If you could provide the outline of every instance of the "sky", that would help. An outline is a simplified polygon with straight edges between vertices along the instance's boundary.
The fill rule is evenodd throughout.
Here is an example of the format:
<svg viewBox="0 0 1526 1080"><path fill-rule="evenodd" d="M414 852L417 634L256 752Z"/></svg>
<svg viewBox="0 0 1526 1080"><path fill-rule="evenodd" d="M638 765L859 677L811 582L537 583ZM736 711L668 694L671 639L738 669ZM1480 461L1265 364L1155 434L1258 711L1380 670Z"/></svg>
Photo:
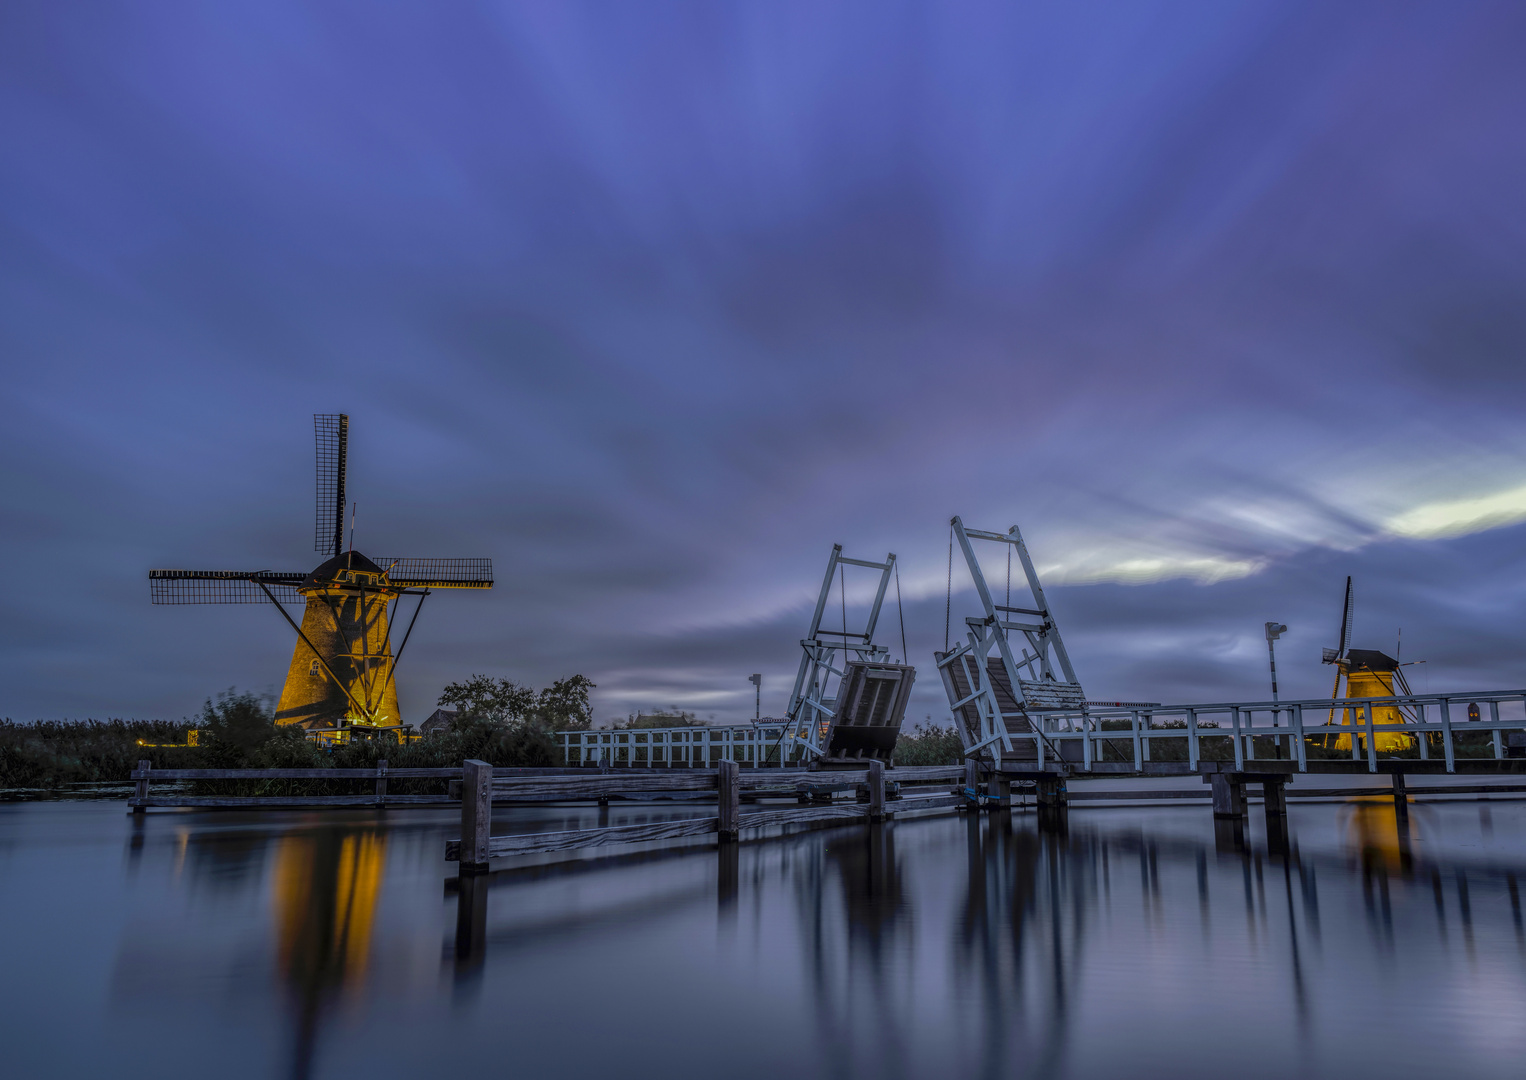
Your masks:
<svg viewBox="0 0 1526 1080"><path fill-rule="evenodd" d="M226 688L278 692L295 640L268 606L151 607L149 568L311 570L314 412L348 413L357 550L378 555L492 557L494 590L431 596L397 672L404 719L422 720L446 683L478 672L538 686L577 672L592 678L598 723L674 706L723 723L751 719L758 671L764 716L782 714L831 544L860 559L897 554L901 603L882 618L880 640L919 667L910 722L948 716L932 655L976 608L967 568L948 554L950 516L984 530L1021 526L1087 697L1180 703L1268 698L1265 620L1288 623L1277 657L1283 698L1328 696L1344 577L1355 578L1357 647L1401 650L1417 692L1526 687L1526 425L1526 6L1461 2L863 3L100 3L13 0L0 7L0 429L0 717L181 717ZM865 585L850 579L837 603L853 621ZM1007 568L993 548L986 576L1004 591Z"/></svg>

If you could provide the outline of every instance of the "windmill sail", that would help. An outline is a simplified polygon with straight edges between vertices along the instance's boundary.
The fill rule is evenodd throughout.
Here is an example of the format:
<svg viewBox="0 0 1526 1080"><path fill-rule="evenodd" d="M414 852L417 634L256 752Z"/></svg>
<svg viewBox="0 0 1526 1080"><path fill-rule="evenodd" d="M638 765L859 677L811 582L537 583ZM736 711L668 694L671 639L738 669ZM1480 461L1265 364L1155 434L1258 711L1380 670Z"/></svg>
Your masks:
<svg viewBox="0 0 1526 1080"><path fill-rule="evenodd" d="M307 574L266 571L241 572L237 571L203 571L176 569L150 570L151 602L156 605L223 604L263 604L275 602L299 604L304 598L298 590Z"/></svg>
<svg viewBox="0 0 1526 1080"><path fill-rule="evenodd" d="M390 557L373 560L387 573L387 579L392 585L410 588L491 588L494 583L491 558L404 558Z"/></svg>
<svg viewBox="0 0 1526 1080"><path fill-rule="evenodd" d="M421 604L429 592L440 589L490 589L493 585L492 561L485 558L391 558L374 560L347 548L344 537L349 423L347 414L314 414L316 457L316 503L315 546L324 559L309 572L161 569L149 571L151 602L158 605L275 604L297 637L274 719L279 724L300 725L324 743L347 741L353 728L385 729L402 726L393 669L420 608L415 606L395 651L390 632L397 605L407 596Z"/></svg>
<svg viewBox="0 0 1526 1080"><path fill-rule="evenodd" d="M346 493L348 418L346 414L314 414L317 465L315 550L335 557L343 551L343 530Z"/></svg>
<svg viewBox="0 0 1526 1080"><path fill-rule="evenodd" d="M1354 617L1354 598L1352 577L1348 576L1346 584L1338 642L1336 649L1323 648L1322 662L1328 664L1336 663L1346 658L1350 644Z"/></svg>
<svg viewBox="0 0 1526 1080"><path fill-rule="evenodd" d="M1342 621L1339 642L1337 650L1338 657L1345 657L1349 648L1354 614L1353 577L1348 576L1346 586Z"/></svg>

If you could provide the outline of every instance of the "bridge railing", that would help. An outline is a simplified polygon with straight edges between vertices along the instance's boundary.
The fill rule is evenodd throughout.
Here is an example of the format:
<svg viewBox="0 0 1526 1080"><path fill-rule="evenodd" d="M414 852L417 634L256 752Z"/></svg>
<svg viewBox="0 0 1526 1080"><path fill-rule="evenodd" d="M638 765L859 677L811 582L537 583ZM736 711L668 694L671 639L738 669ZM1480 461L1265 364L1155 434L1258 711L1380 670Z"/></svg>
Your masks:
<svg viewBox="0 0 1526 1080"><path fill-rule="evenodd" d="M1031 710L1043 734L1014 730L1013 743L1033 742L1039 766L1078 766L1086 772L1098 765L1124 765L1142 773L1151 762L1179 761L1195 771L1200 761L1231 760L1239 766L1250 760L1296 761L1296 771L1307 771L1310 736L1329 744L1347 736L1342 752L1376 772L1377 762L1396 755L1378 747L1383 735L1402 735L1421 760L1444 760L1449 773L1459 756L1504 759L1512 749L1526 752L1526 689L1351 699L1232 702L1092 709L1085 713ZM666 768L713 768L722 760L755 767L790 767L779 759L784 723L712 727L600 730L559 733L566 764ZM1471 706L1477 706L1478 720L1469 719Z"/></svg>
<svg viewBox="0 0 1526 1080"><path fill-rule="evenodd" d="M749 767L788 767L783 758L789 750L780 744L787 724L780 722L726 726L692 726L669 728L603 729L558 733L566 765L606 764L625 767L712 768L722 761L733 761Z"/></svg>
<svg viewBox="0 0 1526 1080"><path fill-rule="evenodd" d="M1064 763L1088 771L1111 762L1143 773L1151 761L1184 761L1195 772L1200 761L1233 761L1237 769L1256 761L1276 760L1296 762L1296 771L1307 771L1312 739L1322 740L1316 755L1328 758L1338 739L1347 740L1339 752L1377 772L1379 761L1396 757L1444 760L1446 771L1453 772L1458 757L1504 759L1513 750L1526 756L1526 689L1366 698L1316 699L1094 709L1086 713L1030 711L1042 732L1013 731L1013 743L1032 742L1039 766L1053 765L1056 752ZM1385 736L1402 736L1400 750L1379 747Z"/></svg>

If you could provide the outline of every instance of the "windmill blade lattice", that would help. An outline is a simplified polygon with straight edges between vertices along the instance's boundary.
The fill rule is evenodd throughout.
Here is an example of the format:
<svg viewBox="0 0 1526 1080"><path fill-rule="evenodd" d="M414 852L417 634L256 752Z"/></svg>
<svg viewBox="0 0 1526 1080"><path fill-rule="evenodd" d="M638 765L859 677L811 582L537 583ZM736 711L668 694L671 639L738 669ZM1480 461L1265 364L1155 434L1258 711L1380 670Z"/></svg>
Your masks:
<svg viewBox="0 0 1526 1080"><path fill-rule="evenodd" d="M304 599L297 587L304 581L306 574L265 571L245 572L162 569L150 571L151 602L157 605L225 604L268 604L274 599L282 603L300 604Z"/></svg>
<svg viewBox="0 0 1526 1080"><path fill-rule="evenodd" d="M395 586L414 588L490 588L493 584L492 561L487 558L403 558L389 557L375 559L376 564L387 572L387 579Z"/></svg>
<svg viewBox="0 0 1526 1080"><path fill-rule="evenodd" d="M348 419L347 414L314 414L317 464L315 550L334 556L343 552L344 513L346 493Z"/></svg>

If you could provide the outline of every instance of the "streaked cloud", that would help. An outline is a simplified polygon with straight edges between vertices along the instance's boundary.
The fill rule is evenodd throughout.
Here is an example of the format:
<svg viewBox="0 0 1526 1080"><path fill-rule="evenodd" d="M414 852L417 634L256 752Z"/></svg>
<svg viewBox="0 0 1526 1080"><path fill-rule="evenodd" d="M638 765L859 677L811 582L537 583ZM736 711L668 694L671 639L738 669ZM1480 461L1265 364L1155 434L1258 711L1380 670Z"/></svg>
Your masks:
<svg viewBox="0 0 1526 1080"><path fill-rule="evenodd" d="M1384 523L1387 530L1395 535L1428 539L1460 536L1498 528L1526 520L1526 484L1486 495L1429 502L1394 516Z"/></svg>
<svg viewBox="0 0 1526 1080"><path fill-rule="evenodd" d="M311 486L308 414L350 411L361 550L493 556L500 582L491 595L430 599L398 676L404 711L423 715L444 681L479 670L541 684L579 670L599 681L600 716L689 701L725 717L751 716L750 671L787 681L831 542L862 558L898 553L909 653L923 665L970 609L962 566L948 567L948 517L989 529L1020 523L1059 608L1075 623L1075 663L1118 698L1229 692L1265 618L1316 621L1347 572L1396 592L1406 637L1444 626L1468 650L1430 653L1472 678L1513 679L1508 540L1526 517L1526 439L1521 438L1526 160L1526 11L1510 3L1435 3L1383 9L1267 0L1058 5L768 2L710 5L323 6L276 1L254 6L102 4L85 20L58 5L11 6L0 17L0 404L0 556L19 571L0 603L0 715L181 714L229 683L261 689L284 673L292 641L271 611L150 609L142 576L149 565L307 567ZM1103 630L1118 623L1175 647L1169 660ZM917 707L937 711L937 679L922 678Z"/></svg>

